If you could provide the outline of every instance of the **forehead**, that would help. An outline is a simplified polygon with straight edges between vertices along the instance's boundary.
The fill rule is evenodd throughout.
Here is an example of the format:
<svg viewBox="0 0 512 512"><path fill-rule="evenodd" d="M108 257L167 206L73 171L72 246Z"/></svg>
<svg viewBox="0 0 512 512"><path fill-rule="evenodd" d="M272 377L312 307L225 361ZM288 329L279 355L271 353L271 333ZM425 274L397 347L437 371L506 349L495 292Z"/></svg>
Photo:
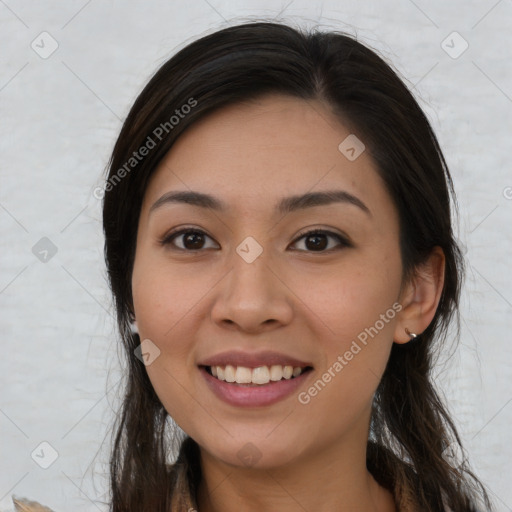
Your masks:
<svg viewBox="0 0 512 512"><path fill-rule="evenodd" d="M280 175L292 174L299 167L319 168L335 164L341 156L337 148L343 137L350 133L332 115L321 102L307 101L291 97L275 95L227 106L200 120L187 130L176 142L166 159L168 164L172 164L178 168L187 167L191 172L195 168L204 168L206 156L215 160L224 161L226 170L237 172L247 178L254 174L258 175L280 169ZM244 162L244 166L240 169L239 162ZM222 172L222 168L215 171Z"/></svg>
<svg viewBox="0 0 512 512"><path fill-rule="evenodd" d="M306 100L280 95L272 95L221 108L190 126L179 138L160 164L151 179L146 193L145 204L154 202L163 193L169 190L192 190L212 193L223 198L228 204L239 205L255 202L254 206L260 207L285 195L300 194L318 189L342 188L359 197L365 202L390 201L371 157L364 151L354 160L349 160L338 147L349 137L354 137L349 128L341 123L326 105L316 100Z"/></svg>

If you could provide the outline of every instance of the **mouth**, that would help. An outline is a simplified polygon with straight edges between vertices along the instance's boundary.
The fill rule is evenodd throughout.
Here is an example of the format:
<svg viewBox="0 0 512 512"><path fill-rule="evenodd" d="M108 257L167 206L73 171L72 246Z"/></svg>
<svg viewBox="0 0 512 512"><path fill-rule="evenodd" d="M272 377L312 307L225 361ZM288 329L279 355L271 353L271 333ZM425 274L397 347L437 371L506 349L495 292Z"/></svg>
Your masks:
<svg viewBox="0 0 512 512"><path fill-rule="evenodd" d="M273 365L268 366L264 365L253 368L244 366L224 365L214 365L212 366L202 366L203 369L212 377L218 380L229 384L233 384L246 387L255 387L264 386L286 380L293 380L313 370L311 366Z"/></svg>
<svg viewBox="0 0 512 512"><path fill-rule="evenodd" d="M300 387L305 386L307 381L313 373L313 367L308 365L304 366L281 365L277 364L254 366L256 367L214 364L216 365L202 365L198 367L210 392L224 403L239 408L258 408L267 407L291 397L297 394Z"/></svg>
<svg viewBox="0 0 512 512"><path fill-rule="evenodd" d="M235 350L220 353L198 362L198 368L210 392L223 402L236 407L260 407L269 406L292 396L313 374L314 369L312 364L289 355L274 351L244 352Z"/></svg>

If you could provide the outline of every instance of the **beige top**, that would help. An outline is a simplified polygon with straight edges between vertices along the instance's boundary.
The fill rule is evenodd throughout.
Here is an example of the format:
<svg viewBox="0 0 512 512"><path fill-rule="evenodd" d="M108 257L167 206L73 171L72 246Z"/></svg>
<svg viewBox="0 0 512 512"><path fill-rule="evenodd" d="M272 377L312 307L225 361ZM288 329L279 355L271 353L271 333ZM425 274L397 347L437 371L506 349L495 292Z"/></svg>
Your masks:
<svg viewBox="0 0 512 512"><path fill-rule="evenodd" d="M13 495L12 498L15 508L16 512L54 512L49 508L44 506L34 501L29 500L24 498L15 498Z"/></svg>

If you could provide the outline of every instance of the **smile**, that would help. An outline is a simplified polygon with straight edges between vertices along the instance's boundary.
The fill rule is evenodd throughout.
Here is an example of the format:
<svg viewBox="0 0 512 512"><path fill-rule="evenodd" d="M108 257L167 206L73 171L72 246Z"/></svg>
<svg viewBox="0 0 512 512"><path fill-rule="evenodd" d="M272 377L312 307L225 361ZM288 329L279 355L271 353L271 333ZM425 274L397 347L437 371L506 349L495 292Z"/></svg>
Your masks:
<svg viewBox="0 0 512 512"><path fill-rule="evenodd" d="M247 408L259 408L272 405L298 393L300 388L313 373L311 366L303 367L294 367L290 365L283 365L260 366L253 368L230 365L222 366L216 365L214 366L200 366L199 368L208 388L217 398L231 406Z"/></svg>
<svg viewBox="0 0 512 512"><path fill-rule="evenodd" d="M298 366L294 367L290 365L285 366L281 365L263 366L252 368L241 366L225 365L227 366L212 366L206 367L206 371L211 375L220 381L224 381L228 383L232 383L248 385L265 385L271 382L277 382L283 380L293 379L299 376L304 372L309 370L309 367L302 368Z"/></svg>

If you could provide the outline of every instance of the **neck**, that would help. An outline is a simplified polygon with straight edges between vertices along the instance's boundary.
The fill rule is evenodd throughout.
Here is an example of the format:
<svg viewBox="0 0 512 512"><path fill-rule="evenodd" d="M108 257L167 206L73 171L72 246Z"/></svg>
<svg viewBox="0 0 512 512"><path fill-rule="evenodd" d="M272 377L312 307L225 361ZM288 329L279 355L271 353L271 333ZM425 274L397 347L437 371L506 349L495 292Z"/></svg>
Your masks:
<svg viewBox="0 0 512 512"><path fill-rule="evenodd" d="M340 443L340 446L329 445L326 450L306 454L283 466L267 468L256 468L236 467L224 463L201 449L201 465L203 478L199 486L197 496L199 512L237 512L241 510L248 512L258 512L262 510L278 510L282 512L295 512L299 510L314 510L318 512L336 511L379 512L395 512L396 508L391 493L379 485L366 468L366 437L363 444Z"/></svg>

